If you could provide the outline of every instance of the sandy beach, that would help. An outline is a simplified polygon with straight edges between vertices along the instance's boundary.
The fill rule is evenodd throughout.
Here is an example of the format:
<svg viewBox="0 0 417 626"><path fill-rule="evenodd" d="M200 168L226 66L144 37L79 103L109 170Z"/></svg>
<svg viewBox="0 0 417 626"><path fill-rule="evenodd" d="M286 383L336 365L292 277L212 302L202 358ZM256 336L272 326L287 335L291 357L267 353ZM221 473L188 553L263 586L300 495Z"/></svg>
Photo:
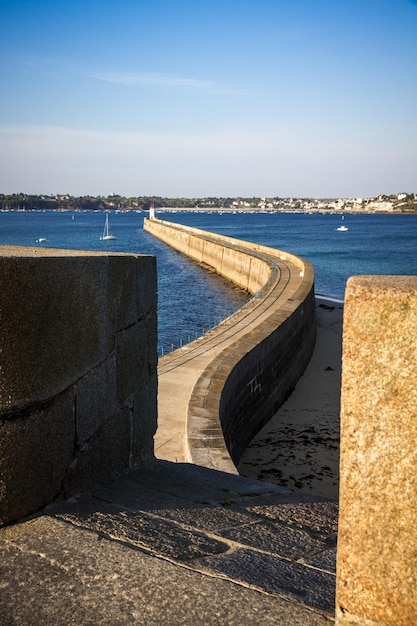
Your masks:
<svg viewBox="0 0 417 626"><path fill-rule="evenodd" d="M317 341L313 356L304 374L291 395L280 409L252 441L242 457L238 467L241 474L288 487L293 490L310 493L338 500L339 475L340 398L343 304L317 297L316 301L317 319Z"/></svg>

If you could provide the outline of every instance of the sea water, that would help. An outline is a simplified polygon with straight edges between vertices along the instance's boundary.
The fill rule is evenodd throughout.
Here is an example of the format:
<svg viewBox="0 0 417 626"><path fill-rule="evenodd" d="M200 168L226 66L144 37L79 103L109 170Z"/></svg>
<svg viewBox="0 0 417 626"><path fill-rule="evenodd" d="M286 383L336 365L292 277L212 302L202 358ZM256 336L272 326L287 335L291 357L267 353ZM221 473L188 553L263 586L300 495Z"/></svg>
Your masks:
<svg viewBox="0 0 417 626"><path fill-rule="evenodd" d="M315 271L315 293L343 301L347 278L354 275L373 274L417 275L417 214L400 214L392 215L370 214L353 214L345 216L325 213L256 213L213 214L192 214L192 225L189 216L183 214L173 214L164 218L233 237L285 250L303 257L312 263ZM349 230L343 231L337 230L342 224Z"/></svg>
<svg viewBox="0 0 417 626"><path fill-rule="evenodd" d="M140 211L110 212L110 229L116 240L100 241L104 225L104 213L99 211L62 212L56 211L0 211L0 245L42 246L55 248L151 254L156 256L158 269L158 351L161 355L199 336L240 307L249 297L214 274L210 273L142 230L143 220L148 214ZM166 220L281 249L301 256L312 262L315 272L315 288L317 294L342 301L347 280L351 275L372 274L417 275L417 215L400 214L396 215L350 214L345 216L323 213L222 212L158 211L156 216ZM348 227L347 231L337 231L341 223Z"/></svg>

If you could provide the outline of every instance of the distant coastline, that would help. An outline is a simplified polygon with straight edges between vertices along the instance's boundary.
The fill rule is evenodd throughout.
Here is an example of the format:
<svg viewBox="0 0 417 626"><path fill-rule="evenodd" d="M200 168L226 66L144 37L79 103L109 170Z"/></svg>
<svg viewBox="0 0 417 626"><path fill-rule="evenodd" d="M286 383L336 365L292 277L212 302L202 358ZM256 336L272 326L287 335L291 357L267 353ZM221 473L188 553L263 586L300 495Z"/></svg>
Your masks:
<svg viewBox="0 0 417 626"><path fill-rule="evenodd" d="M257 213L263 214L268 213L305 213L316 214L314 213L337 215L345 214L354 215L362 215L366 214L373 215L404 215L417 214L417 204L414 210L392 210L388 211L363 209L346 211L326 209L311 209L307 211L300 209L269 209L253 208L249 209L225 207L213 207L209 208L205 207L160 207L154 210L160 213L179 213L183 212L196 213L221 213L236 214L240 213L244 214ZM76 208L67 208L63 207L55 208L51 207L45 208L8 208L0 207L0 212L42 212L46 211L63 212L67 212L104 211L110 211L147 213L149 209L135 208L117 208L113 207L109 208L92 209L88 209L80 207Z"/></svg>
<svg viewBox="0 0 417 626"><path fill-rule="evenodd" d="M87 196L77 197L69 195L60 195L0 194L0 210L29 211L35 210L80 211L147 211L151 208L161 212L176 212L180 211L199 212L239 212L246 213L257 212L332 213L360 214L367 213L374 214L417 213L417 193L402 193L383 195L370 198L297 198L292 197L282 198L278 197L268 198L255 197L249 198L234 197L186 198L170 198L155 196L126 197L115 194L107 196Z"/></svg>

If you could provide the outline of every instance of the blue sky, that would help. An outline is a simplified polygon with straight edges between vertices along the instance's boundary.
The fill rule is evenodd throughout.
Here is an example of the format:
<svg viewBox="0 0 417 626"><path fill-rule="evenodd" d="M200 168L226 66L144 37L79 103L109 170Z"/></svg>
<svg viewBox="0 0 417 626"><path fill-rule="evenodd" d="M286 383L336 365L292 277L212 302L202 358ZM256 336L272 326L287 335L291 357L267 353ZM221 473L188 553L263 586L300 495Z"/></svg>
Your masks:
<svg viewBox="0 0 417 626"><path fill-rule="evenodd" d="M0 193L68 193L74 195L155 195L177 197L229 196L368 197L382 193L417 192L417 0L101 0L0 0L0 85Z"/></svg>

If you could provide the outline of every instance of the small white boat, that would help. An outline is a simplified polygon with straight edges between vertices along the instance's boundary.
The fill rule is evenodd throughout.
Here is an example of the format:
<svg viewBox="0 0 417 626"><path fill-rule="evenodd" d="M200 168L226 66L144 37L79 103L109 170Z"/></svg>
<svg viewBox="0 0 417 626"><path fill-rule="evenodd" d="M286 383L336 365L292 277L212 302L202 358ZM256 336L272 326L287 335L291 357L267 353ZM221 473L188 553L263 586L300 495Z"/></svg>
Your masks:
<svg viewBox="0 0 417 626"><path fill-rule="evenodd" d="M38 243L43 243L47 241L47 239L45 238L39 238L35 241Z"/></svg>
<svg viewBox="0 0 417 626"><path fill-rule="evenodd" d="M338 231L342 231L342 232L350 230L347 228L349 227L347 227L343 224L336 229ZM342 223L344 220L344 216L342 213Z"/></svg>
<svg viewBox="0 0 417 626"><path fill-rule="evenodd" d="M109 230L109 226L108 213L106 213L106 216L104 229L103 234L100 238L100 240L104 241L107 240L114 240L117 238L111 234Z"/></svg>

